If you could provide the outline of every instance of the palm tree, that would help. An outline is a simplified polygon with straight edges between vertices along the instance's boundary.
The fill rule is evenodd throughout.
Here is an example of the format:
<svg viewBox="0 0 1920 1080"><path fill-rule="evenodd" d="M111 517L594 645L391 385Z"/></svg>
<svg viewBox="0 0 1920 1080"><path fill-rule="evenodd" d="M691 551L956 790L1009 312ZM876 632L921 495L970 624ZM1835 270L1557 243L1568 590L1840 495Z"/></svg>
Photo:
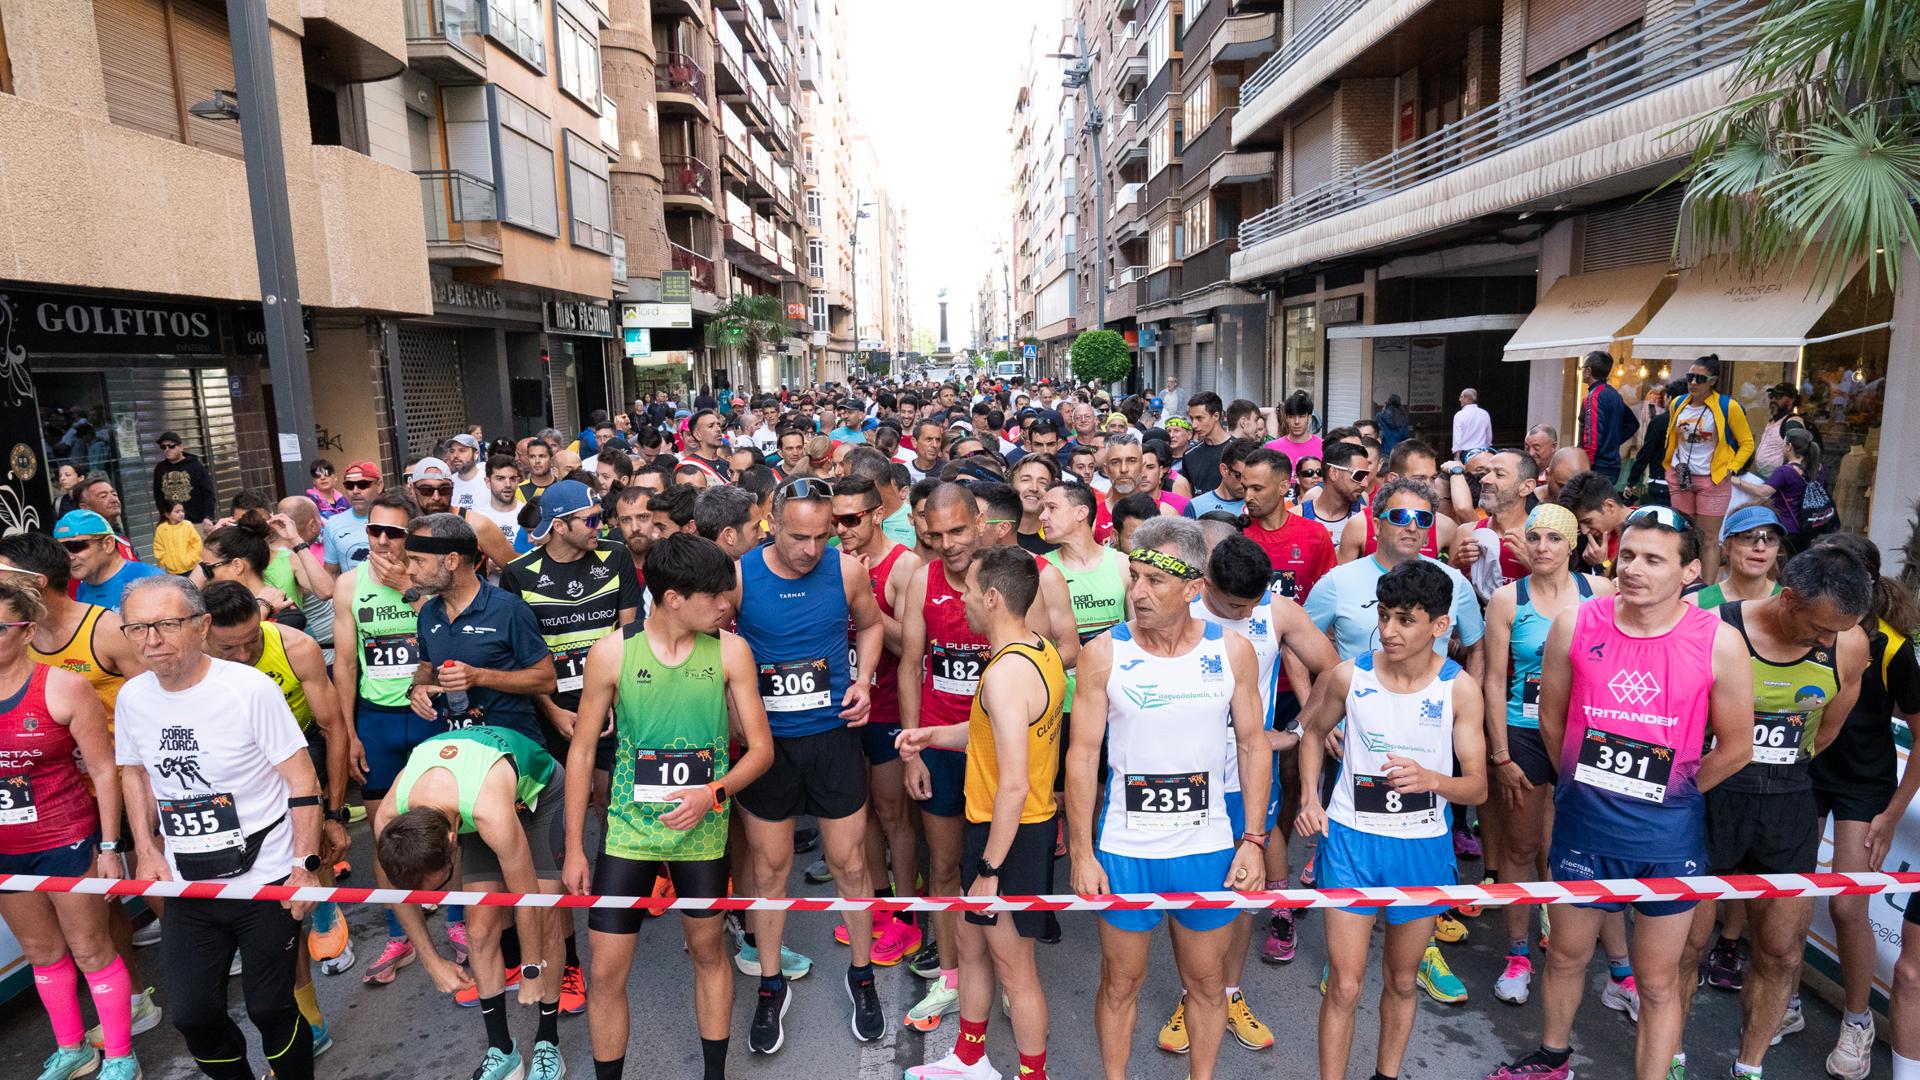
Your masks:
<svg viewBox="0 0 1920 1080"><path fill-rule="evenodd" d="M751 372L753 362L767 345L777 343L794 333L783 300L771 295L737 293L726 301L707 325L705 340L709 347L721 350L738 350Z"/></svg>
<svg viewBox="0 0 1920 1080"><path fill-rule="evenodd" d="M1816 282L1823 289L1837 288L1851 269L1866 261L1871 289L1897 286L1902 247L1920 241L1915 205L1920 188L1920 6L1909 0L1768 0L1733 85L1739 97L1697 122L1698 147L1676 181L1686 180L1682 233L1701 251L1731 250L1744 265L1761 266L1806 256L1818 245Z"/></svg>

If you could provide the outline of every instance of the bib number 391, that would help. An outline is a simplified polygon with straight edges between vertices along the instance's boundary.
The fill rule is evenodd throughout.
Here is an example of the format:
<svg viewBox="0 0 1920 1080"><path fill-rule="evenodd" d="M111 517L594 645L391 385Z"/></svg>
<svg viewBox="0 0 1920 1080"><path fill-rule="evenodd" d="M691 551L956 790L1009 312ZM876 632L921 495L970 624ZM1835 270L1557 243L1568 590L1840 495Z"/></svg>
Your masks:
<svg viewBox="0 0 1920 1080"><path fill-rule="evenodd" d="M1149 831L1165 831L1205 826L1208 820L1209 806L1209 776L1204 773L1192 774L1127 774L1125 778L1126 820L1128 828Z"/></svg>
<svg viewBox="0 0 1920 1080"><path fill-rule="evenodd" d="M1434 792L1403 792L1393 789L1389 777L1373 774L1354 774L1353 798L1356 826L1367 832L1400 832L1433 826L1442 820Z"/></svg>
<svg viewBox="0 0 1920 1080"><path fill-rule="evenodd" d="M1590 728L1581 743L1574 777L1577 782L1647 802L1663 803L1670 783L1673 760L1673 749Z"/></svg>
<svg viewBox="0 0 1920 1080"><path fill-rule="evenodd" d="M808 660L763 663L758 666L759 691L769 712L795 712L828 707L832 705L828 661L822 657Z"/></svg>
<svg viewBox="0 0 1920 1080"><path fill-rule="evenodd" d="M642 803L664 803L672 801L669 796L674 792L693 787L705 786L715 780L715 756L713 750L660 750L643 749L636 751L634 771L634 801Z"/></svg>

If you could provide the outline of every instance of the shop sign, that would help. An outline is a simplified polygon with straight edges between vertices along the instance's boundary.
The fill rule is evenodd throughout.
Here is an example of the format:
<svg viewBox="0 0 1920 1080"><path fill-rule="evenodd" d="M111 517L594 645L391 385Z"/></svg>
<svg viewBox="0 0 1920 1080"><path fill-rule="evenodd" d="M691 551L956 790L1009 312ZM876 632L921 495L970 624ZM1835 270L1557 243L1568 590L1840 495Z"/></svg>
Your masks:
<svg viewBox="0 0 1920 1080"><path fill-rule="evenodd" d="M264 355L267 351L266 335L262 311L257 308L247 308L241 310L236 319L237 328L236 345L242 353ZM309 352L314 351L314 326L312 309L302 305L302 328L305 350Z"/></svg>
<svg viewBox="0 0 1920 1080"><path fill-rule="evenodd" d="M651 331L643 327L624 327L623 332L623 351L628 358L643 358L652 354Z"/></svg>
<svg viewBox="0 0 1920 1080"><path fill-rule="evenodd" d="M1329 298L1321 302L1320 309L1323 324L1327 325L1357 322L1361 320L1363 295L1358 294L1346 296Z"/></svg>
<svg viewBox="0 0 1920 1080"><path fill-rule="evenodd" d="M665 368L669 367L690 368L692 364L693 354L687 351L672 350L653 353L647 356L634 358L635 368Z"/></svg>
<svg viewBox="0 0 1920 1080"><path fill-rule="evenodd" d="M808 317L808 310L806 305L801 303L793 303L791 302L786 305L788 318L792 320L806 320Z"/></svg>
<svg viewBox="0 0 1920 1080"><path fill-rule="evenodd" d="M621 326L626 327L640 327L654 329L692 328L692 307L690 303L675 304L650 302L635 302L621 304Z"/></svg>
<svg viewBox="0 0 1920 1080"><path fill-rule="evenodd" d="M546 302L543 308L546 332L569 335L613 337L611 306L609 301L559 300Z"/></svg>
<svg viewBox="0 0 1920 1080"><path fill-rule="evenodd" d="M1143 350L1157 350L1159 334L1157 327L1152 324L1139 328L1139 348Z"/></svg>
<svg viewBox="0 0 1920 1080"><path fill-rule="evenodd" d="M462 308L489 313L501 313L505 308L505 302L497 290L489 285L447 280L433 280L432 285L432 299L436 307Z"/></svg>
<svg viewBox="0 0 1920 1080"><path fill-rule="evenodd" d="M218 309L208 305L186 304L0 291L0 352L23 347L27 354L135 354L218 355L223 352Z"/></svg>
<svg viewBox="0 0 1920 1080"><path fill-rule="evenodd" d="M692 292L690 271L682 270L663 270L660 276L660 300L664 303L682 304L691 302Z"/></svg>

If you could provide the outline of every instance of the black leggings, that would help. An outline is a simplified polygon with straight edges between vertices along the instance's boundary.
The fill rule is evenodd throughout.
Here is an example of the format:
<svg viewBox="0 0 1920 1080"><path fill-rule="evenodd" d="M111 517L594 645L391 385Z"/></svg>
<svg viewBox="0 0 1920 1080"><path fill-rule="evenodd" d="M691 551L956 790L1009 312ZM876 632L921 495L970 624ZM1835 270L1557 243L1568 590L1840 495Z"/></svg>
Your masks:
<svg viewBox="0 0 1920 1080"><path fill-rule="evenodd" d="M728 894L730 866L727 858L693 861L632 860L603 853L595 866L592 884L593 894L605 896L651 896L660 873L668 874L677 896L689 898L725 898ZM618 934L639 933L646 912L641 909L595 908L588 909L589 931ZM687 918L711 918L722 913L718 909L681 911Z"/></svg>
<svg viewBox="0 0 1920 1080"><path fill-rule="evenodd" d="M173 898L164 905L162 943L165 966L172 979L167 1010L202 1072L215 1080L254 1080L259 1075L248 1063L245 1036L229 1016L227 1006L228 971L236 947L244 963L241 978L246 1011L261 1036L268 1063L278 1080L313 1080L311 1033L292 996L301 925L277 902Z"/></svg>

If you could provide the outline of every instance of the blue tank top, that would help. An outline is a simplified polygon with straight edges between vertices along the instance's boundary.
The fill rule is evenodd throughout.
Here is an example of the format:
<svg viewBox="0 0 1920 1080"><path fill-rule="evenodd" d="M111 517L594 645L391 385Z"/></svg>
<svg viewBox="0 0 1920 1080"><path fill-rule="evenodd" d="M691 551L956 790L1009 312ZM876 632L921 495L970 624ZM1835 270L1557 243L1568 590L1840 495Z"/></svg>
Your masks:
<svg viewBox="0 0 1920 1080"><path fill-rule="evenodd" d="M851 677L847 634L849 616L838 549L827 548L813 571L798 580L779 577L766 565L764 547L756 547L741 558L742 598L736 629L751 648L756 664L758 685L773 736L787 738L819 734L845 724L839 714Z"/></svg>
<svg viewBox="0 0 1920 1080"><path fill-rule="evenodd" d="M1516 583L1516 607L1511 633L1509 664L1510 682L1507 698L1507 722L1509 726L1538 730L1539 725L1538 707L1543 653L1553 620L1532 606L1529 586L1530 578L1521 578ZM1592 585L1585 575L1576 573L1572 576L1582 602L1592 597Z"/></svg>

